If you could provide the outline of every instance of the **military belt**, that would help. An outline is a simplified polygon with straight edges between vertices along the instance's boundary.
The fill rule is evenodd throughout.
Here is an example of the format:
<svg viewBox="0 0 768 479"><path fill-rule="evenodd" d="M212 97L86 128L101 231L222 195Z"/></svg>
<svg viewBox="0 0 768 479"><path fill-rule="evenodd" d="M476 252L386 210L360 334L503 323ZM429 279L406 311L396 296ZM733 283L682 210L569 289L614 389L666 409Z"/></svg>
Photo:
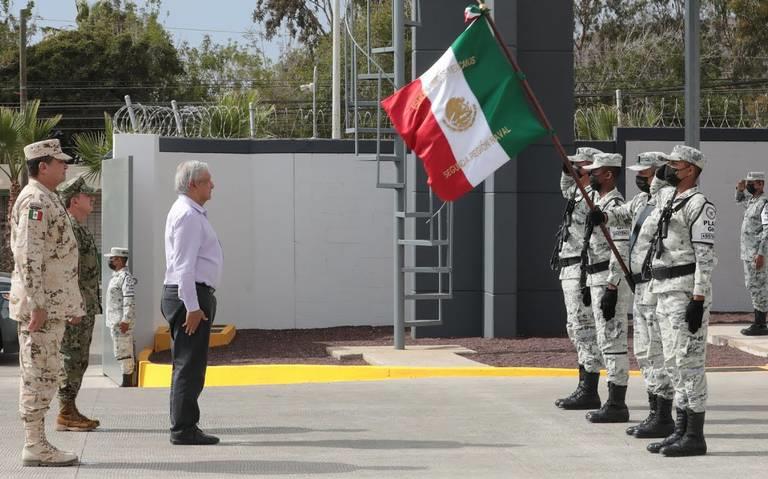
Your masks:
<svg viewBox="0 0 768 479"><path fill-rule="evenodd" d="M558 263L561 268L567 267L575 264L580 263L581 259L578 255L574 257L562 258L559 259L559 263Z"/></svg>
<svg viewBox="0 0 768 479"><path fill-rule="evenodd" d="M645 283L649 281L649 279L643 279L642 275L643 274L639 273L637 274L633 274L632 276L632 280L635 285Z"/></svg>
<svg viewBox="0 0 768 479"><path fill-rule="evenodd" d="M652 278L656 280L664 280L695 274L696 266L695 262L690 264L668 267L653 268L651 272Z"/></svg>
<svg viewBox="0 0 768 479"><path fill-rule="evenodd" d="M609 261L607 260L602 262L593 264L586 265L585 269L588 274L594 274L602 272L608 270L609 266Z"/></svg>

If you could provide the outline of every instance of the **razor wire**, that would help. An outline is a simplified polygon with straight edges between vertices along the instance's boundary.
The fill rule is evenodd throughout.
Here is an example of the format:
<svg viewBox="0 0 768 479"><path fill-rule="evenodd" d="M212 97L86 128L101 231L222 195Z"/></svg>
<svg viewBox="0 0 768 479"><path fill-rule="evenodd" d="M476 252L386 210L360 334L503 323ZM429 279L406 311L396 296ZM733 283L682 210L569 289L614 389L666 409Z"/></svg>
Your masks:
<svg viewBox="0 0 768 479"><path fill-rule="evenodd" d="M170 106L166 105L134 103L130 105L124 105L113 115L114 133L154 134L159 136L174 137L236 139L241 138L297 138L310 137L312 133L314 116L317 116L318 129L322 136L330 137L331 120L330 107L313 110L310 105L292 104L258 104L252 109L237 105L202 104ZM373 111L360 111L356 113L359 124L368 127L376 127L376 116Z"/></svg>
<svg viewBox="0 0 768 479"><path fill-rule="evenodd" d="M577 139L606 139L607 132L611 132L613 127L681 128L685 127L685 104L682 96L635 96L624 94L621 105L617 106L612 97L604 96L579 95L576 99L577 107L574 112L574 128ZM725 95L703 97L701 103L700 127L705 128L768 128L768 93L741 96Z"/></svg>

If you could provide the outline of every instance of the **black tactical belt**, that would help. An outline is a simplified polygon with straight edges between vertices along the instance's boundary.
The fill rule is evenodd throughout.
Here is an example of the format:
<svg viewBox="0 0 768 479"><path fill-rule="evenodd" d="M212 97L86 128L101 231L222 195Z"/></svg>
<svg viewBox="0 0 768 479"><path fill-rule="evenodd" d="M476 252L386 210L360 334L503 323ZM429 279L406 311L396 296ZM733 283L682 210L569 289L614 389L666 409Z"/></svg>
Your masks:
<svg viewBox="0 0 768 479"><path fill-rule="evenodd" d="M576 257L561 258L558 263L561 268L567 267L575 264L580 263L581 259L579 256L574 256Z"/></svg>
<svg viewBox="0 0 768 479"><path fill-rule="evenodd" d="M586 265L585 269L588 274L594 274L602 272L608 270L609 266L609 261L603 261L603 262L587 265Z"/></svg>
<svg viewBox="0 0 768 479"><path fill-rule="evenodd" d="M696 263L669 267L653 268L652 271L652 278L656 280L665 280L694 274L696 269Z"/></svg>
<svg viewBox="0 0 768 479"><path fill-rule="evenodd" d="M632 276L632 280L635 285L645 283L649 281L649 279L643 279L642 274L638 273L639 274L633 274Z"/></svg>

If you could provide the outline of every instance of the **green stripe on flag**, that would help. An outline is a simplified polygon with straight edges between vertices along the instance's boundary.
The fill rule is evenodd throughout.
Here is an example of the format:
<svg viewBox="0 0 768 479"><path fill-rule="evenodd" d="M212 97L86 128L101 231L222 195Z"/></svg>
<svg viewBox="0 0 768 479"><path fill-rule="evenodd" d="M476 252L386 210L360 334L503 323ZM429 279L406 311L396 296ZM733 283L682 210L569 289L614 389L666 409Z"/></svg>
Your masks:
<svg viewBox="0 0 768 479"><path fill-rule="evenodd" d="M454 42L451 47L459 65L463 65L463 73L470 88L477 98L492 131L507 154L511 157L548 132L531 110L519 79L497 42L486 20L480 19L471 24Z"/></svg>

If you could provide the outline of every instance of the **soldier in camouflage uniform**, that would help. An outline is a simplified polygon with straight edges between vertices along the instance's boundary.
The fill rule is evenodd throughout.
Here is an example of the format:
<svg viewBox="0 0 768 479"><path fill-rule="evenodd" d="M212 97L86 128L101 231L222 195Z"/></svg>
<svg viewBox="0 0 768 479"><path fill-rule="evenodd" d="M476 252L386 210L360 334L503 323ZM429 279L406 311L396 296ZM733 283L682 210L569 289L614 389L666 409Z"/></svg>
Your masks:
<svg viewBox="0 0 768 479"><path fill-rule="evenodd" d="M656 199L658 205L648 220L657 225L654 240L644 265L644 273L651 278L647 292L655 295L657 301L656 316L660 324L665 364L675 388L676 423L673 433L662 441L650 444L647 449L654 454L660 452L667 456L689 456L706 454L707 448L703 433L707 395L705 364L708 324L712 299L712 272L716 261L714 247L717 210L698 189L697 182L705 162L703 155L699 150L678 144L672 151L669 162L657 171L657 175L671 185L660 190Z"/></svg>
<svg viewBox="0 0 768 479"><path fill-rule="evenodd" d="M584 236L581 285L588 288L593 306L592 310L597 332L597 340L607 372L609 398L601 407L586 414L587 420L594 423L625 422L629 421L629 411L625 402L629 371L627 336L627 311L630 293L624 274L606 239L600 231L595 231L593 225L587 223ZM584 168L590 172L590 181L594 205L602 211L610 211L623 205L625 199L615 187L622 163L622 155L603 152L594 156L594 163ZM620 255L626 259L630 229L625 226L610 227L610 234Z"/></svg>
<svg viewBox="0 0 768 479"><path fill-rule="evenodd" d="M754 323L747 328L741 330L742 335L755 336L768 335L768 326L766 326L766 312L768 312L768 274L765 264L765 257L768 252L768 197L764 192L765 172L750 172L745 180L740 181L737 186L736 195L736 202L745 207L745 212L741 230L741 258L744 263L745 281L746 287L751 297L754 311Z"/></svg>
<svg viewBox="0 0 768 479"><path fill-rule="evenodd" d="M115 357L120 363L123 377L121 387L130 387L135 384L133 380L135 366L133 330L135 322L135 279L127 267L129 251L124 248L113 247L109 254L103 255L108 259L110 268L114 271L110 280L107 293L107 308L106 325L109 329L113 342L113 350Z"/></svg>
<svg viewBox="0 0 768 479"><path fill-rule="evenodd" d="M60 350L66 322L77 323L85 313L84 304L77 284L78 266L78 254L77 243L66 211L55 191L56 186L64 180L69 156L62 153L58 140L48 140L27 145L24 150L31 181L21 192L11 212L11 247L15 263L11 281L10 316L18 322L20 373L20 394L19 409L25 431L25 443L22 453L22 465L27 466L68 466L78 462L75 454L57 449L48 442L45 435L44 418L58 386L61 371Z"/></svg>
<svg viewBox="0 0 768 479"><path fill-rule="evenodd" d="M600 399L597 390L600 370L603 366L602 356L598 347L594 319L590 305L584 305L582 298L582 290L579 284L580 274L581 252L586 216L588 208L573 178L563 169L560 185L563 196L568 201L556 239L556 246L551 259L551 268L559 273L567 315L567 332L576 349L579 367L579 382L577 388L570 396L556 400L554 404L564 409L593 409L600 406ZM569 156L569 160L581 175L581 180L587 192L592 191L588 184L588 174L582 168L591 163L594 155L602 152L592 148L579 148L574 156Z"/></svg>
<svg viewBox="0 0 768 479"><path fill-rule="evenodd" d="M660 327L655 317L656 299L654 295L647 292L649 278L642 278L642 266L652 242L656 227L648 218L656 206L656 202L652 194L665 184L654 177L655 171L667 161L668 156L660 152L647 152L639 154L637 164L627 167L636 173L636 184L641 191L630 201L605 213L594 211L589 215L588 222L596 226L605 222L610 226L622 226L630 228L630 235L628 253L628 265L632 274L635 291L633 309L634 331L634 352L642 373L646 386L650 412L646 419L639 424L626 429L627 434L640 438L664 438L673 432L674 422L671 413L674 389L665 368Z"/></svg>
<svg viewBox="0 0 768 479"><path fill-rule="evenodd" d="M57 431L91 431L100 425L99 421L88 418L81 414L76 405L76 401L89 360L89 355L96 315L102 313L100 284L101 268L100 259L94 237L84 224L88 216L92 212L95 190L87 184L81 175L63 183L58 187L59 194L67 210L78 245L79 255L79 276L78 281L81 294L85 303L86 313L79 324L67 324L61 348L63 365L61 382L58 393L60 409L56 425Z"/></svg>

